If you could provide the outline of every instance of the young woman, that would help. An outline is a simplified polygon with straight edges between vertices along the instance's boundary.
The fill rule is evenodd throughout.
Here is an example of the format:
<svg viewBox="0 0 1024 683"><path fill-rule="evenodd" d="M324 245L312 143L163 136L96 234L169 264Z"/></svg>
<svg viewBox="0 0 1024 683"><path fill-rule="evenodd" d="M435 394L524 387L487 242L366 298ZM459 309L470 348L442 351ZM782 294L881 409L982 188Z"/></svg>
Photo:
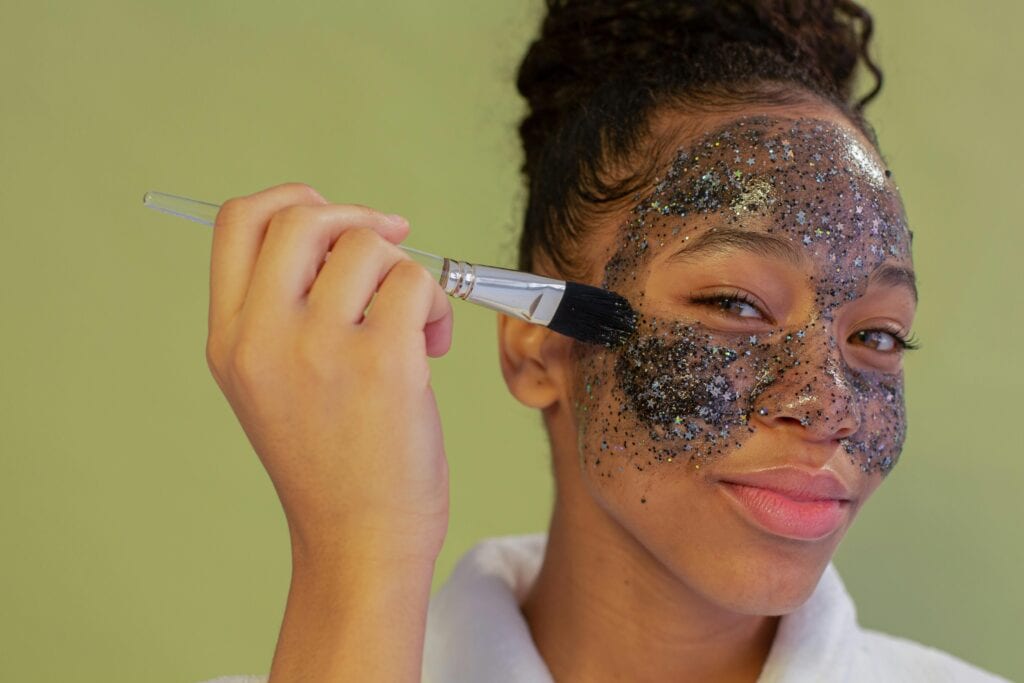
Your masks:
<svg viewBox="0 0 1024 683"><path fill-rule="evenodd" d="M450 305L434 280L396 247L408 233L407 221L359 206L331 204L308 186L283 185L227 202L218 216L213 242L208 354L211 369L276 486L292 536L293 580L270 676L271 681L416 681L560 681L986 681L998 679L937 650L860 628L830 557L857 513L898 460L906 429L901 363L917 301L909 230L899 195L861 111L880 88L880 72L867 56L871 17L851 0L642 1L550 0L542 29L520 67L518 86L531 108L521 127L529 196L519 258L522 269L607 287L627 297L639 314L637 332L621 347L589 346L510 318L500 320L501 365L510 392L542 413L550 438L557 493L548 535L487 540L466 556L433 602L428 591L448 521L448 475L426 358L446 352L452 334ZM873 90L859 101L851 98L854 74L862 63L876 76Z"/></svg>

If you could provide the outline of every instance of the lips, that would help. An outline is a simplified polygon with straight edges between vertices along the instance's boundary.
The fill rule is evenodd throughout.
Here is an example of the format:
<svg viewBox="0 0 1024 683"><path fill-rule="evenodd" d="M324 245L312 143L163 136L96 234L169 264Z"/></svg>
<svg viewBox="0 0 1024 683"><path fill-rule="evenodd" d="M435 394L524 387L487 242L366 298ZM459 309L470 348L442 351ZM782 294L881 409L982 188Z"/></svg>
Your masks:
<svg viewBox="0 0 1024 683"><path fill-rule="evenodd" d="M763 530L776 535L799 540L820 540L832 534L847 521L853 497L848 488L834 475L825 471L810 472L792 467L784 467L753 472L723 475L718 482L729 500L747 520Z"/></svg>

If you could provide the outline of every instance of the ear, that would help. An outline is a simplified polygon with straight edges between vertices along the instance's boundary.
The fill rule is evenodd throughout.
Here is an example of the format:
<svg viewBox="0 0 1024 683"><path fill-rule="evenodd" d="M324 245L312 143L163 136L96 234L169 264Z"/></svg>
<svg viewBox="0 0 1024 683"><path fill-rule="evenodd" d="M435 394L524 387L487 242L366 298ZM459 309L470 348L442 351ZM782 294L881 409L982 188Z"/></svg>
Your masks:
<svg viewBox="0 0 1024 683"><path fill-rule="evenodd" d="M544 327L499 314L498 321L500 359L503 376L510 391L520 402L529 407L544 409L549 407L566 395L569 353L572 341Z"/></svg>

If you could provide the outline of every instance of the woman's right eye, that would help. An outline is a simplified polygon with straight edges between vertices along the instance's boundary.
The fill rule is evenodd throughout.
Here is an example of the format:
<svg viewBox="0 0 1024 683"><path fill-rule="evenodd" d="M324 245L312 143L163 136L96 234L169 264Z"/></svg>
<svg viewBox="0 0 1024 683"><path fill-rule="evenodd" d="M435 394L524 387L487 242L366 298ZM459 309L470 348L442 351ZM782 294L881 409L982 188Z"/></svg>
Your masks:
<svg viewBox="0 0 1024 683"><path fill-rule="evenodd" d="M719 313L731 317L767 320L768 317L751 297L740 291L730 291L696 295L692 295L688 298L691 303L715 309Z"/></svg>

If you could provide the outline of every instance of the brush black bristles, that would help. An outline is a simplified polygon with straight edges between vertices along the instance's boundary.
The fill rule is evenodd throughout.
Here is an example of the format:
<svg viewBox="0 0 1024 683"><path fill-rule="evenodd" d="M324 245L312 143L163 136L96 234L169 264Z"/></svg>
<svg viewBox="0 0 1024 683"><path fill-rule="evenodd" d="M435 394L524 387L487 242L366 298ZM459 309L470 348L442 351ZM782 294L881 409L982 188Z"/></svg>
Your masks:
<svg viewBox="0 0 1024 683"><path fill-rule="evenodd" d="M566 282L564 295L548 327L557 332L583 342L613 347L623 343L635 330L637 319L636 313L626 299L616 293L595 287L573 282Z"/></svg>

